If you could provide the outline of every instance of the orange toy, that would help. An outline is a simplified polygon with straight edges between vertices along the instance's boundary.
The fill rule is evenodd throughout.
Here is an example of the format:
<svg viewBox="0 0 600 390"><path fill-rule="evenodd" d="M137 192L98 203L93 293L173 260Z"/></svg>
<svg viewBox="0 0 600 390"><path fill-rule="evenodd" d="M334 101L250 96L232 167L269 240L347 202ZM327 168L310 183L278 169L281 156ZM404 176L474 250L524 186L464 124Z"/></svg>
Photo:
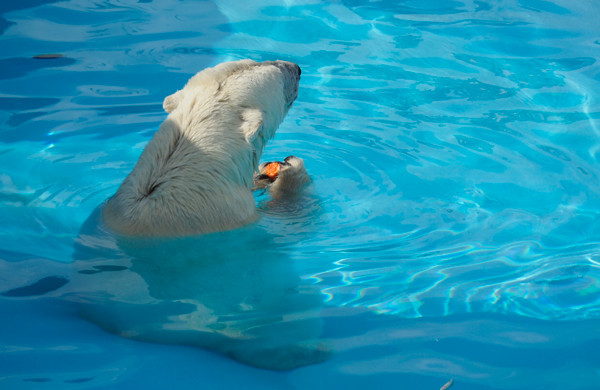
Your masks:
<svg viewBox="0 0 600 390"><path fill-rule="evenodd" d="M270 162L265 168L265 173L269 178L274 179L278 176L279 171L280 167L280 163L276 162Z"/></svg>

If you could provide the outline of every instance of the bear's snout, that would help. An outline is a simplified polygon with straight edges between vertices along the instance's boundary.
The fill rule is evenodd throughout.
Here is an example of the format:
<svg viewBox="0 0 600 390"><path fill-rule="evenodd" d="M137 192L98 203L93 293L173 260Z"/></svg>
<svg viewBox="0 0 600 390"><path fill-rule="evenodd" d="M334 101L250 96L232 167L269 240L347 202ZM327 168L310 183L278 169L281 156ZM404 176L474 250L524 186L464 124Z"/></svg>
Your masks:
<svg viewBox="0 0 600 390"><path fill-rule="evenodd" d="M292 65L292 73L295 73L297 76L299 78L301 74L301 70L300 66L295 63L291 62L288 63Z"/></svg>
<svg viewBox="0 0 600 390"><path fill-rule="evenodd" d="M265 64L271 64L277 67L285 73L286 73L290 74L299 78L301 74L301 68L295 63L287 61L278 60L276 61L266 61Z"/></svg>
<svg viewBox="0 0 600 390"><path fill-rule="evenodd" d="M267 61L265 64L273 65L280 69L284 76L284 92L286 100L287 107L289 108L296 99L298 95L299 82L301 73L301 68L297 64L292 62L286 61L277 60L272 62Z"/></svg>

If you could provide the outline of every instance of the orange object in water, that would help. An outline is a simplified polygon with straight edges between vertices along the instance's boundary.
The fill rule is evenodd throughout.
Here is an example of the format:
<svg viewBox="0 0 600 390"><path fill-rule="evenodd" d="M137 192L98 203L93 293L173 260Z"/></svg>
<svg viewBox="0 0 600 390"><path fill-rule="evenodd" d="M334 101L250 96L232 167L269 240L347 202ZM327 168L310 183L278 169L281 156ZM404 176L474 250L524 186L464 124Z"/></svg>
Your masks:
<svg viewBox="0 0 600 390"><path fill-rule="evenodd" d="M273 179L277 177L279 172L280 166L281 165L277 162L272 162L265 167L265 173L269 178Z"/></svg>

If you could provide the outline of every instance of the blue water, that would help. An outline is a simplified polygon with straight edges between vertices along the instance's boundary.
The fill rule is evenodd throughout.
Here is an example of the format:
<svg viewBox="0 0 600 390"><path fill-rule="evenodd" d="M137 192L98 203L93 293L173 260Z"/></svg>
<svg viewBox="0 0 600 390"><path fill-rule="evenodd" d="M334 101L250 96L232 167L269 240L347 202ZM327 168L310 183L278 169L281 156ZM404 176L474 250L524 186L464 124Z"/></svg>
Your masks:
<svg viewBox="0 0 600 390"><path fill-rule="evenodd" d="M147 388L266 389L438 389L453 377L453 389L600 389L600 90L600 4L593 0L477 0L377 1L353 0L332 2L263 0L259 2L149 0L43 1L3 1L0 10L0 389L114 389ZM307 316L322 323L321 337L334 351L326 362L281 372L258 369L205 349L132 340L109 332L81 316L71 298L79 289L73 270L81 227L97 206L114 193L165 116L161 101L202 68L241 58L293 60L303 68L299 98L262 156L265 161L293 154L302 157L313 180L310 210L281 215L263 205L262 227L273 230L287 278L293 272L299 293L318 299L320 308ZM31 58L49 52L63 55L55 59ZM239 288L231 277L223 289ZM277 280L279 267L265 272Z"/></svg>

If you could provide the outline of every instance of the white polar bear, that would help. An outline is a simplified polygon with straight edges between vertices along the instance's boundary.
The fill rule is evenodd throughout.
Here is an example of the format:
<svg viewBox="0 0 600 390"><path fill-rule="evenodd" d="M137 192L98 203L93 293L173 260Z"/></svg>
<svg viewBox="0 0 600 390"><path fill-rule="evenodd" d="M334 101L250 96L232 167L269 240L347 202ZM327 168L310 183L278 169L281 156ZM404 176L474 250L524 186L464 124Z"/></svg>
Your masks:
<svg viewBox="0 0 600 390"><path fill-rule="evenodd" d="M294 63L279 61L258 63L246 60L219 65L193 76L184 88L164 100L164 108L170 114L143 152L137 164L113 197L95 211L83 225L73 253L74 272L66 298L75 302L82 316L111 332L137 340L197 346L224 354L244 363L273 370L285 370L323 361L331 355L330 347L322 340L321 295L317 287L297 275L289 246L300 240L297 235L274 232L267 217L257 224L232 230L257 219L257 211L252 191L254 171L259 179L264 167L257 164L267 140L271 138L297 96L300 70ZM302 159L291 157L282 162L278 175L264 187L277 199L293 199L292 187L299 188L309 181Z"/></svg>
<svg viewBox="0 0 600 390"><path fill-rule="evenodd" d="M300 68L294 63L283 61L270 61L259 63L249 60L242 60L222 64L202 71L192 77L184 88L165 99L163 105L169 115L144 150L134 168L113 197L109 199L103 213L104 223L119 234L134 236L184 236L233 229L254 221L258 216L252 192L253 176L267 141L272 138L298 94Z"/></svg>

